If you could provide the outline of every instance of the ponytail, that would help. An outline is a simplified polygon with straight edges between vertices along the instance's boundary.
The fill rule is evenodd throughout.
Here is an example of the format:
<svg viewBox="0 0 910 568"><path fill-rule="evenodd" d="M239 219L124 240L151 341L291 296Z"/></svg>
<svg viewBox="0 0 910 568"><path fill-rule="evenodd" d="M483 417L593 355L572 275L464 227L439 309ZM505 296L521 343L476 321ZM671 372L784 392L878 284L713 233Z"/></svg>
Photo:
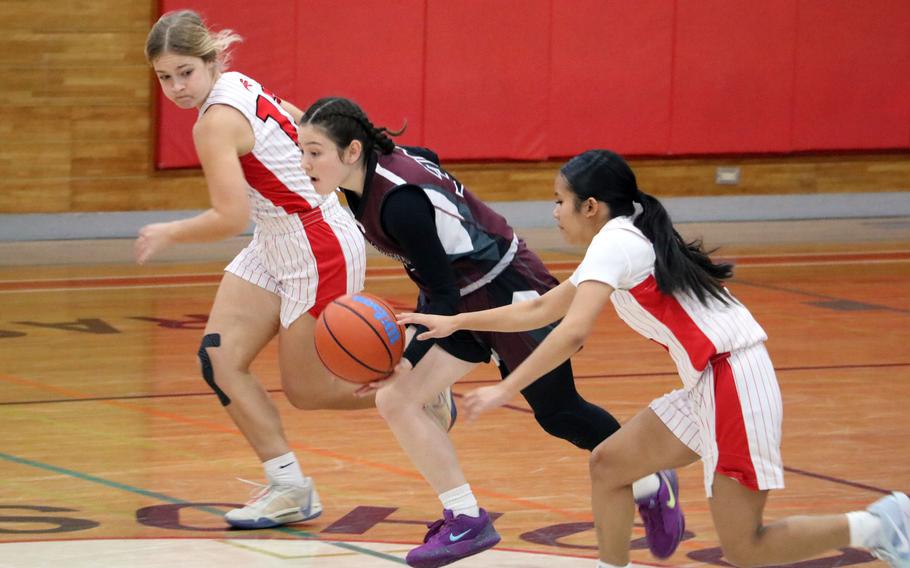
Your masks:
<svg viewBox="0 0 910 568"><path fill-rule="evenodd" d="M712 262L701 241L695 240L687 244L675 229L668 213L658 199L639 190L634 173L625 161L617 154L608 150L589 150L573 158L562 167L560 172L580 202L592 198L607 204L612 217L634 215L634 202L640 203L642 210L632 223L652 242L655 253L655 277L659 290L668 295L677 292L693 293L702 304L706 304L710 296L726 304L732 300L722 282L732 276L733 264Z"/></svg>
<svg viewBox="0 0 910 568"><path fill-rule="evenodd" d="M733 265L729 263L714 263L710 258L710 251L704 251L702 240L698 239L687 243L675 229L666 210L658 199L639 190L635 199L642 207L642 211L633 221L635 226L652 242L656 256L655 267L655 277L659 289L666 294L671 294L677 291L687 291L695 295L702 304L706 304L709 295L725 304L729 303L731 298L724 286L723 281L733 276Z"/></svg>

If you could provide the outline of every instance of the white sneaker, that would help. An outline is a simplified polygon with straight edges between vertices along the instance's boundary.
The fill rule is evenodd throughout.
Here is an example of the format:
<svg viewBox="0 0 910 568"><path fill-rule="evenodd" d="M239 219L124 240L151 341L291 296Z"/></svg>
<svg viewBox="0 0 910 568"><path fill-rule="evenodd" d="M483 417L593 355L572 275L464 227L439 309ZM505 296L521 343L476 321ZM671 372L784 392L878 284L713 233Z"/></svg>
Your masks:
<svg viewBox="0 0 910 568"><path fill-rule="evenodd" d="M269 528L314 519L321 515L323 508L311 477L304 477L304 487L281 485L264 485L244 480L240 480L260 487L244 507L228 511L224 517L228 524L235 528L251 529Z"/></svg>
<svg viewBox="0 0 910 568"><path fill-rule="evenodd" d="M878 558L888 563L894 568L910 568L910 499L906 494L895 492L890 495L883 497L868 507L868 511L879 518L882 526L882 531L878 545L872 549L872 553Z"/></svg>
<svg viewBox="0 0 910 568"><path fill-rule="evenodd" d="M451 430L457 418L457 409L451 387L448 387L439 393L433 401L425 405L424 409L427 414L437 422L442 429L447 432Z"/></svg>

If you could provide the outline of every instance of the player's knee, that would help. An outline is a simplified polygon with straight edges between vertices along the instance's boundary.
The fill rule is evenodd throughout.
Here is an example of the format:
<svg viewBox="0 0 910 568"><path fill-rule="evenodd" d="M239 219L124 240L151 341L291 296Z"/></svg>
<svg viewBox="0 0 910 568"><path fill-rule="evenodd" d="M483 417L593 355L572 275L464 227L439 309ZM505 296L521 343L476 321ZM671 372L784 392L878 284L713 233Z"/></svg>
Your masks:
<svg viewBox="0 0 910 568"><path fill-rule="evenodd" d="M730 564L739 568L752 568L767 564L767 562L762 562L759 558L754 547L748 544L733 544L721 542L721 546L724 560Z"/></svg>
<svg viewBox="0 0 910 568"><path fill-rule="evenodd" d="M203 378L208 385L215 393L223 406L228 406L231 402L230 398L218 385L216 381L215 365L213 363L213 358L208 349L221 347L221 338L220 334L214 333L204 335L197 355L201 366L201 371Z"/></svg>
<svg viewBox="0 0 910 568"><path fill-rule="evenodd" d="M604 443L596 447L588 460L588 468L590 471L592 481L602 486L619 486L631 483L628 473L623 470L624 459L618 454L622 449L614 444Z"/></svg>
<svg viewBox="0 0 910 568"><path fill-rule="evenodd" d="M416 409L418 406L410 403L407 396L398 389L394 388L394 384L377 391L375 401L376 407L380 415L388 422L394 420L408 412L412 407Z"/></svg>
<svg viewBox="0 0 910 568"><path fill-rule="evenodd" d="M565 440L582 449L593 450L600 443L601 438L595 434L589 422L575 412L563 410L547 414L535 414L535 418L540 426L551 435Z"/></svg>

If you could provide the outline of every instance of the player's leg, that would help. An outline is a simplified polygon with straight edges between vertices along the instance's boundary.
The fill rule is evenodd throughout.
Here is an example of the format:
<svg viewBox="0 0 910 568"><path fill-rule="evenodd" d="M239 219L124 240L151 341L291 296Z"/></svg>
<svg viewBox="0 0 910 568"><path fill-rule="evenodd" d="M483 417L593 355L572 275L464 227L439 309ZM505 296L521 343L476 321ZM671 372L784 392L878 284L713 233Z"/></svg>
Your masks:
<svg viewBox="0 0 910 568"><path fill-rule="evenodd" d="M424 407L473 368L477 364L458 358L436 345L411 370L380 389L376 398L377 407L412 462L437 493L443 505L443 518L432 525L422 545L409 552L407 559L408 565L418 567L441 566L480 552L494 546L500 539L486 511L479 507L461 468L451 441L448 436L425 411Z"/></svg>
<svg viewBox="0 0 910 568"><path fill-rule="evenodd" d="M312 518L320 514L321 508L311 480L303 475L295 455L290 449L285 437L278 412L264 388L250 373L249 366L254 356L279 329L283 304L279 283L274 275L276 267L271 270L262 262L275 238L266 236L265 244L258 233L251 243L229 264L208 325L213 331L228 325L239 340L231 340L217 348L205 348L205 357L216 365L213 376L215 383L225 382L238 396L226 408L256 450L262 462L267 483L258 494L243 507L229 511L224 518L233 526L243 528L263 528ZM268 334L262 334L261 343L254 349L237 348L236 343L247 344L243 334L254 333L260 328L251 321L268 320Z"/></svg>
<svg viewBox="0 0 910 568"><path fill-rule="evenodd" d="M674 433L670 431L652 409L648 408L639 413L597 447L591 455L590 468L592 483L592 503L601 561L617 566L625 566L629 561L629 545L635 510L632 487L633 483L655 471L679 468L698 460L698 454L680 440ZM675 493L670 493L668 497L670 509L679 507Z"/></svg>
<svg viewBox="0 0 910 568"><path fill-rule="evenodd" d="M279 356L283 389L286 397L296 407L302 409L356 409L374 406L373 397L356 397L353 393L356 387L331 375L321 363L315 349L314 334L317 317L330 302L343 295L358 292L363 289L365 277L365 247L362 235L348 214L337 205L325 205L322 220L300 226L290 240L277 241L275 247L290 250L293 254L281 254L280 258L291 257L273 269L280 275L282 300L281 317L282 326L279 332Z"/></svg>
<svg viewBox="0 0 910 568"><path fill-rule="evenodd" d="M250 366L255 357L277 332L280 300L275 294L226 272L218 289L205 331L205 337L200 352L203 371L212 388L220 393L221 402L261 460L265 461L287 452L288 448L277 411L267 392L250 371Z"/></svg>
<svg viewBox="0 0 910 568"><path fill-rule="evenodd" d="M267 392L250 371L251 362L277 331L280 306L279 296L226 271L216 296L200 353L204 373L219 396L227 411L263 463L268 484L246 506L226 512L225 520L237 528L264 528L314 518L321 511L310 481L303 477L286 440L278 411Z"/></svg>
<svg viewBox="0 0 910 568"><path fill-rule="evenodd" d="M321 409L361 409L375 406L374 396L360 397L353 395L358 385L341 380L329 373L321 363L315 349L314 334L316 319L307 312L297 318L290 326L279 331L279 355L283 390L288 399L296 408L308 410Z"/></svg>
<svg viewBox="0 0 910 568"><path fill-rule="evenodd" d="M763 345L731 353L729 359L713 362L713 396L717 457L712 486L711 511L724 553L728 561L741 566L784 564L806 559L826 551L849 546L871 548L876 555L896 566L910 567L910 502L904 494L893 494L875 503L867 510L846 514L789 517L767 524L762 521L768 490L783 487L779 447L780 438L781 402L774 371Z"/></svg>
<svg viewBox="0 0 910 568"><path fill-rule="evenodd" d="M536 420L549 434L566 440L583 449L591 450L619 429L619 423L607 410L584 399L577 391L570 361L566 361L524 389L522 394L532 408ZM652 553L659 558L666 558L675 551L683 535L685 520L682 509L676 499L678 484L675 471L668 470L646 475L633 483L633 491L646 531L646 539ZM473 302L484 301L491 307L527 300L538 295L540 290L545 291L556 282L536 256L526 250L514 264L489 285L474 294ZM522 333L496 334L483 334L500 358L500 371L504 378L539 345L554 326ZM479 306L471 306L471 310L483 308Z"/></svg>

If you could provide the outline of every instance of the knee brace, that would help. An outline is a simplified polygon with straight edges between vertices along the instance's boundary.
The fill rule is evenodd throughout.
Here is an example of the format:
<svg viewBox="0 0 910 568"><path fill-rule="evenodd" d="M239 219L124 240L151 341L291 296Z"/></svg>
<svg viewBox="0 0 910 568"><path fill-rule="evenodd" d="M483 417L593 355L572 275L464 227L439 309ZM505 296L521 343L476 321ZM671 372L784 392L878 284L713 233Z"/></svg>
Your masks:
<svg viewBox="0 0 910 568"><path fill-rule="evenodd" d="M200 362L202 375L205 381L218 397L223 406L228 406L231 402L230 398L225 394L215 382L214 371L206 349L210 347L221 347L220 334L215 333L205 335L202 340L198 353L198 357Z"/></svg>

